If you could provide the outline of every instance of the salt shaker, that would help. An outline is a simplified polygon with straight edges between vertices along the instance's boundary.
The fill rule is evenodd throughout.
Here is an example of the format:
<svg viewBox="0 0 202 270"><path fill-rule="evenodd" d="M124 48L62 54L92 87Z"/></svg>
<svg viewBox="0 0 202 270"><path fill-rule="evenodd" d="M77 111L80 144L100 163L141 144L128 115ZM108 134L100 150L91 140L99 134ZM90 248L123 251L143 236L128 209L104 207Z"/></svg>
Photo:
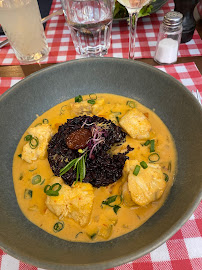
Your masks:
<svg viewBox="0 0 202 270"><path fill-rule="evenodd" d="M157 44L155 53L154 58L155 61L160 64L171 64L176 62L177 60L179 44L180 44L182 32L182 22L183 16L180 12L172 11L167 13L164 17L163 23L161 24L158 36Z"/></svg>

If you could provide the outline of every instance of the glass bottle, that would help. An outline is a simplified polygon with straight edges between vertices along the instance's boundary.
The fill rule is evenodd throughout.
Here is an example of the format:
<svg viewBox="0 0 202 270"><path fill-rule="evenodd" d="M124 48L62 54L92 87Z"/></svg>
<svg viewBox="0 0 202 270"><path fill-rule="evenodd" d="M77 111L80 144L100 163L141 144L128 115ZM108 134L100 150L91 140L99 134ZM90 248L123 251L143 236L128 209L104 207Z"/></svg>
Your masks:
<svg viewBox="0 0 202 270"><path fill-rule="evenodd" d="M157 44L155 53L154 58L155 61L160 64L171 64L176 62L177 60L179 44L180 44L182 31L182 23L183 15L179 12L172 11L167 13L164 17L163 23L161 24L158 36Z"/></svg>
<svg viewBox="0 0 202 270"><path fill-rule="evenodd" d="M181 43L185 43L191 40L193 36L195 30L196 24L193 14L194 9L198 2L198 0L174 0L175 6L175 11L181 12L183 15L183 20L182 24L183 28L181 40Z"/></svg>

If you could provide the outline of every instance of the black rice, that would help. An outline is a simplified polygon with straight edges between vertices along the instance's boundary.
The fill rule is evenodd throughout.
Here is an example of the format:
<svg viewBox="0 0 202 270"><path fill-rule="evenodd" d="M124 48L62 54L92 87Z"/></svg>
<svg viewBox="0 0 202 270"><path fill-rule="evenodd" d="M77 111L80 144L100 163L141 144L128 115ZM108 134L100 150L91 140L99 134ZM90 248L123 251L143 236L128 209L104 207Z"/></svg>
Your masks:
<svg viewBox="0 0 202 270"><path fill-rule="evenodd" d="M115 182L121 178L123 169L125 162L128 158L126 154L133 149L128 146L126 153L120 153L116 155L109 155L108 150L115 144L119 144L125 141L126 133L119 127L113 123L113 122L102 117L94 116L92 117L84 115L86 116L82 116L76 117L72 119L67 119L66 123L60 126L58 132L54 135L49 143L48 148L48 160L54 175L59 176L61 169L72 160L79 157L81 155L77 150L69 149L66 142L67 137L73 132L80 129L84 126L85 128L91 130L94 125L101 125L105 142L98 144L93 152L93 154L90 159L89 154L89 150L88 152L86 162L86 176L83 181L91 183L95 187L106 186ZM67 172L61 176L65 183L71 186L76 179L76 170L71 169Z"/></svg>

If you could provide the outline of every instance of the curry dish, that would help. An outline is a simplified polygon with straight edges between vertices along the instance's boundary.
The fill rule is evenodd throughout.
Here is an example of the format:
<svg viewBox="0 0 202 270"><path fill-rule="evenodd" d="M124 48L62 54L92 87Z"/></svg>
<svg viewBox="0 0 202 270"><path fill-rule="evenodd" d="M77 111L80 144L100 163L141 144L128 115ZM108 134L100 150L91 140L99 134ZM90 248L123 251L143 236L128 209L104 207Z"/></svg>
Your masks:
<svg viewBox="0 0 202 270"><path fill-rule="evenodd" d="M176 170L177 156L174 142L170 133L166 126L154 112L136 101L125 97L109 94L92 94L84 96L78 96L55 106L35 120L23 135L17 147L13 161L13 180L18 203L25 216L32 222L47 232L65 240L87 242L106 241L127 233L137 228L145 222L162 206L166 199L173 183Z"/></svg>

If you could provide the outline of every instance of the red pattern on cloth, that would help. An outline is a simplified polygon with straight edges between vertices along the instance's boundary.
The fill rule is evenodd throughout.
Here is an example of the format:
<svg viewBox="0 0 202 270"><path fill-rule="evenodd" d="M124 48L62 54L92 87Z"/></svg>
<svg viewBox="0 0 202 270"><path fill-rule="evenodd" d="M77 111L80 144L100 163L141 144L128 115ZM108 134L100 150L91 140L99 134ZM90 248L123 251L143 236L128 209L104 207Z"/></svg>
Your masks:
<svg viewBox="0 0 202 270"><path fill-rule="evenodd" d="M110 270L202 270L202 201L190 218L175 235L174 235L165 243L150 253L132 262L109 269ZM192 61L191 63L170 65L166 66L157 66L157 68L169 74L177 79L186 86L189 90L198 89L202 96L202 77L195 64ZM18 260L5 253L0 248L0 270L40 270L37 267L29 265ZM22 78L4 77L0 77L0 95Z"/></svg>
<svg viewBox="0 0 202 270"><path fill-rule="evenodd" d="M63 16L57 16L48 21L46 27L45 31L50 51L48 58L40 63L56 63L70 60L81 57L76 52L71 37L70 32ZM145 17L138 20L137 36L136 41L135 58L151 58L154 56L160 24L163 20L164 15L168 12L174 9L174 4L173 0L169 0L160 10L150 16ZM129 34L127 20L123 21L114 21L112 29L112 36L111 45L108 52L107 57L113 57L128 58ZM179 50L179 57L198 56L202 55L202 40L196 30L192 40L185 44L181 44ZM15 56L11 47L9 46L0 49L0 65L19 65L19 63ZM61 8L60 0L53 0L50 12L51 13ZM6 38L4 37L0 37L0 42Z"/></svg>

